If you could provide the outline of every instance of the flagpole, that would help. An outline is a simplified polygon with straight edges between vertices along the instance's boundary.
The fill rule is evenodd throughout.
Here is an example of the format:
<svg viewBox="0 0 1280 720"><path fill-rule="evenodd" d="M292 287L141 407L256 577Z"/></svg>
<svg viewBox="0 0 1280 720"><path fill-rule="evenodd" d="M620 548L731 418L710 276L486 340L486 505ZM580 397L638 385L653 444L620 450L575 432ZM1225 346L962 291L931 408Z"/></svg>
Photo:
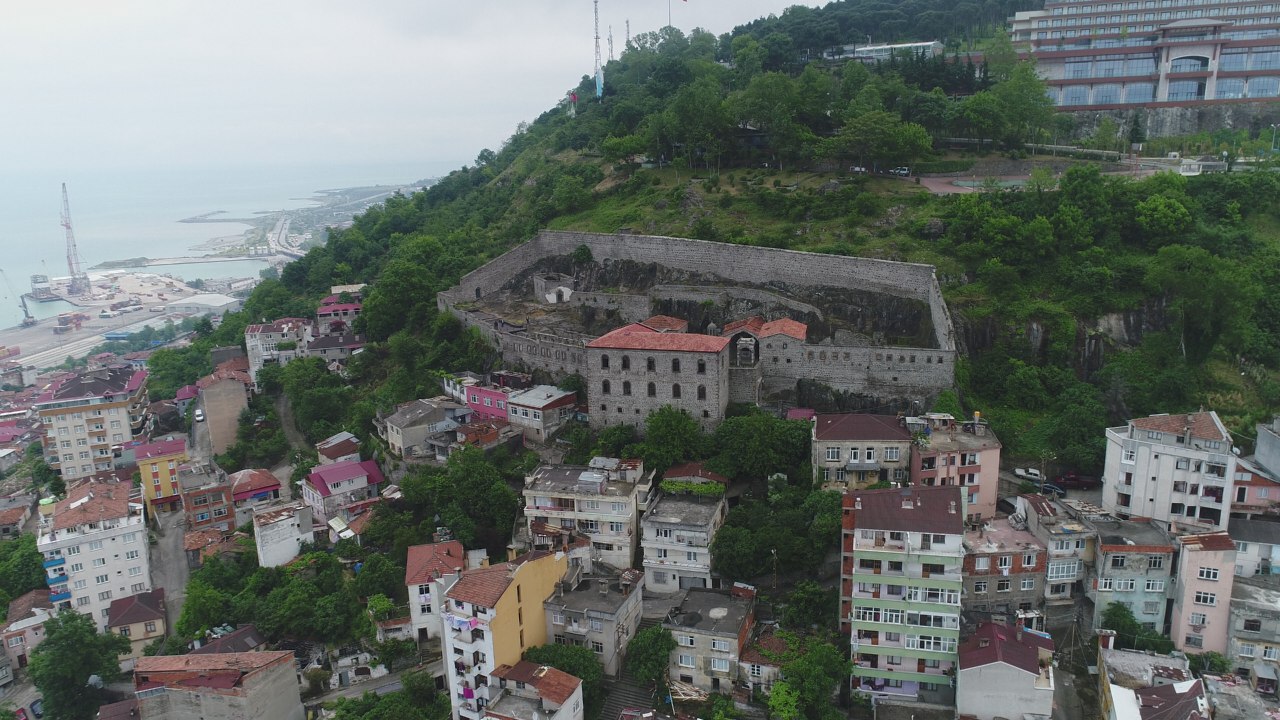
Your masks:
<svg viewBox="0 0 1280 720"><path fill-rule="evenodd" d="M668 27L672 27L672 17L671 4L671 0L668 0Z"/></svg>

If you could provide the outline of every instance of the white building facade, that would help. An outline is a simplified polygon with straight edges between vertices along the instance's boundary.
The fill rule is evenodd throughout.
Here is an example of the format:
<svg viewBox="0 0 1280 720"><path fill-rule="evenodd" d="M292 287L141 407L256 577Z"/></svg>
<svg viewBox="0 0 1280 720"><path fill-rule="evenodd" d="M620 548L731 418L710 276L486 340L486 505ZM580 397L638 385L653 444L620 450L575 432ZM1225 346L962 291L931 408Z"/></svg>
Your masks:
<svg viewBox="0 0 1280 720"><path fill-rule="evenodd" d="M723 496L707 497L676 495L663 495L656 501L641 521L645 586L656 593L673 592L680 589L717 587L720 581L712 574L710 546L727 515L727 504Z"/></svg>

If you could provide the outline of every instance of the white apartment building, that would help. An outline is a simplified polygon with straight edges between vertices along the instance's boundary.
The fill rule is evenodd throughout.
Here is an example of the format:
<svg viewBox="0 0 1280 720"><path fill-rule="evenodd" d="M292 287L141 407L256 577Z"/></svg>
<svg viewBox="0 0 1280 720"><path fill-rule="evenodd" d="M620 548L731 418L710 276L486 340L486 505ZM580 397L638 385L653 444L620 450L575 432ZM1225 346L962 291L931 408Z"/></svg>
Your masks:
<svg viewBox="0 0 1280 720"><path fill-rule="evenodd" d="M258 509L253 516L255 544L260 567L274 567L286 564L298 556L302 545L314 541L312 508L300 502L296 502Z"/></svg>
<svg viewBox="0 0 1280 720"><path fill-rule="evenodd" d="M643 558L646 587L657 593L673 592L679 589L719 587L719 579L712 574L709 548L727 515L727 504L723 496L709 497L686 495L662 495L650 508L641 521Z"/></svg>
<svg viewBox="0 0 1280 720"><path fill-rule="evenodd" d="M106 629L111 600L151 590L151 584L147 536L141 494L131 498L132 490L129 484L89 480L70 489L66 498L56 504L53 514L42 520L36 547L44 555L51 598L55 609L71 608L93 617L99 628Z"/></svg>
<svg viewBox="0 0 1280 720"><path fill-rule="evenodd" d="M1172 415L1164 414L1131 420L1128 425L1106 429L1107 446L1102 503L1107 511L1123 519L1151 519L1168 530L1200 532L1227 529L1237 463L1229 433L1214 411Z"/></svg>
<svg viewBox="0 0 1280 720"><path fill-rule="evenodd" d="M466 566L466 554L462 543L456 540L408 547L405 581L408 592L411 626L415 640L420 642L439 637L442 631L442 612L444 601L444 593L448 591Z"/></svg>
<svg viewBox="0 0 1280 720"><path fill-rule="evenodd" d="M273 363L283 365L296 358L306 356L308 343L312 340L312 326L309 320L298 318L283 318L270 323L247 325L244 335L249 366L249 374L256 387L258 373L264 365Z"/></svg>
<svg viewBox="0 0 1280 720"><path fill-rule="evenodd" d="M113 469L113 449L146 433L147 428L149 399L146 388L147 372L124 364L90 371L53 382L31 405L45 427L44 452L47 463L68 482Z"/></svg>
<svg viewBox="0 0 1280 720"><path fill-rule="evenodd" d="M525 478L524 496L526 529L535 548L558 547L561 536L576 534L585 536L591 541L594 558L618 568L632 567L638 537L637 531L640 515L647 510L656 489L652 471L646 474L641 461L598 457L592 459L587 467L541 465Z"/></svg>

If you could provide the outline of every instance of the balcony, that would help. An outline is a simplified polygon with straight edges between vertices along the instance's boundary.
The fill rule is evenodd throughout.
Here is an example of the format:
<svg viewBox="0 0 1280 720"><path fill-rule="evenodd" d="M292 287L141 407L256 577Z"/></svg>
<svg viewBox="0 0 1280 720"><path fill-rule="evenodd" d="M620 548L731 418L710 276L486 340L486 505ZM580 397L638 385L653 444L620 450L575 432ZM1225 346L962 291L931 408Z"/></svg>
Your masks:
<svg viewBox="0 0 1280 720"><path fill-rule="evenodd" d="M59 602L70 600L71 596L70 592L65 590L61 592L51 592L50 597L50 602L55 604Z"/></svg>
<svg viewBox="0 0 1280 720"><path fill-rule="evenodd" d="M68 582L68 576L64 574L54 574L56 575L51 575L46 578L47 584L51 587L58 585L63 585Z"/></svg>
<svg viewBox="0 0 1280 720"><path fill-rule="evenodd" d="M60 556L52 559L46 560L42 563L44 568L47 569L61 566L65 564L65 557Z"/></svg>

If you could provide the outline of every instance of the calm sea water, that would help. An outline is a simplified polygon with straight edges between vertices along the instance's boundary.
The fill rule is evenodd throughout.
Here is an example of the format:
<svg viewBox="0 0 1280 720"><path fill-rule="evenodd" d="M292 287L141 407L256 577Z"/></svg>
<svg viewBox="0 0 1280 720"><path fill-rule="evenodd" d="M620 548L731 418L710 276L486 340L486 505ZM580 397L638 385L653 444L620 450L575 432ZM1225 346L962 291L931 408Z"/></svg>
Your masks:
<svg viewBox="0 0 1280 720"><path fill-rule="evenodd" d="M28 291L30 274L66 275L65 233L60 223L62 182L67 182L74 230L84 268L106 261L145 256L150 258L205 254L191 249L212 238L240 234L247 226L233 223L180 223L181 219L221 210L233 217L249 217L259 212L305 207L319 190L362 186L404 184L442 175L463 164L459 162L408 162L364 166L330 165L265 167L174 168L56 172L17 176L0 167L0 266L13 288L0 282L0 327L10 327L22 320L16 294ZM242 277L255 274L264 264L254 261L154 267L151 271L186 278ZM35 316L47 317L69 309L62 303L30 303Z"/></svg>

